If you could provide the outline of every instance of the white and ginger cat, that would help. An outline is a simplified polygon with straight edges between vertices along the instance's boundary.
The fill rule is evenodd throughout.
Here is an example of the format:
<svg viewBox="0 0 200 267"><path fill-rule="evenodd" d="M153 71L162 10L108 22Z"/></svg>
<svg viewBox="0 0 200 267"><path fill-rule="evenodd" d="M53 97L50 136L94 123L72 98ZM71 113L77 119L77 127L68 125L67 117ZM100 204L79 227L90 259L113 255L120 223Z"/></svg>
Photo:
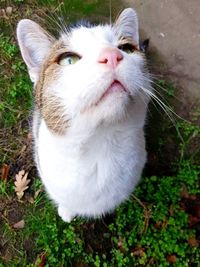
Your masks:
<svg viewBox="0 0 200 267"><path fill-rule="evenodd" d="M144 54L139 49L138 19L134 9L127 8L120 15L113 25L85 26L81 24L70 29L63 29L58 40L53 37L33 21L26 19L20 21L17 28L17 36L22 56L28 68L29 74L34 86L35 104L33 118L33 129L35 159L40 176L50 197L57 205L59 214L65 222L70 222L75 216L92 217L98 217L113 210L119 204L128 198L139 180L146 160L145 142L143 129L147 107L151 93L151 87Z"/></svg>

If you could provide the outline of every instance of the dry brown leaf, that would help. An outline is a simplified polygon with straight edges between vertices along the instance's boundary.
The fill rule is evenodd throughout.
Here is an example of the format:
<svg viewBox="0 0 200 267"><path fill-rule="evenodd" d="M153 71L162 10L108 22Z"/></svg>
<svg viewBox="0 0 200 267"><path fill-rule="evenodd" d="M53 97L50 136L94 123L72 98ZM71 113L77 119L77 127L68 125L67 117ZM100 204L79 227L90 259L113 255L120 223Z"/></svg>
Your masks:
<svg viewBox="0 0 200 267"><path fill-rule="evenodd" d="M190 237L188 240L189 245L192 247L198 247L200 244L200 242L194 237Z"/></svg>
<svg viewBox="0 0 200 267"><path fill-rule="evenodd" d="M7 12L5 13L9 16L12 14L13 10L14 9L10 6L8 6L5 11Z"/></svg>
<svg viewBox="0 0 200 267"><path fill-rule="evenodd" d="M177 258L176 255L172 254L167 256L167 261L172 264L176 263L177 262Z"/></svg>
<svg viewBox="0 0 200 267"><path fill-rule="evenodd" d="M25 221L23 220L22 220L18 222L13 225L13 228L16 229L23 229L25 225Z"/></svg>
<svg viewBox="0 0 200 267"><path fill-rule="evenodd" d="M28 172L26 172L26 174L24 170L22 170L17 173L19 174L16 174L16 181L14 182L15 186L15 191L19 200L20 199L23 197L24 193L25 190L28 189L29 186L27 185L29 184L31 180L26 178L28 177Z"/></svg>
<svg viewBox="0 0 200 267"><path fill-rule="evenodd" d="M190 214L188 218L189 226L192 226L200 222L200 218L198 218L198 217L191 215Z"/></svg>
<svg viewBox="0 0 200 267"><path fill-rule="evenodd" d="M40 261L37 265L37 267L44 267L45 265L46 260L47 256L47 252L46 254L45 252L41 254L40 257Z"/></svg>
<svg viewBox="0 0 200 267"><path fill-rule="evenodd" d="M7 182L8 172L9 174L9 167L10 169L9 165L5 164L3 164L2 171L1 179L5 182Z"/></svg>
<svg viewBox="0 0 200 267"><path fill-rule="evenodd" d="M140 247L137 247L133 249L131 253L131 255L142 257L145 253L145 252L144 248Z"/></svg>

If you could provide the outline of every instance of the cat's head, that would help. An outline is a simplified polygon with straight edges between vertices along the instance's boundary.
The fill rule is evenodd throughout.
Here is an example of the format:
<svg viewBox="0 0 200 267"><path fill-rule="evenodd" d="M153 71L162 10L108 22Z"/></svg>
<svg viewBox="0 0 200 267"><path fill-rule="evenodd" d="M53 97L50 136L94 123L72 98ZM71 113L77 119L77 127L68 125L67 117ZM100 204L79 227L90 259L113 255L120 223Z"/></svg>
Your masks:
<svg viewBox="0 0 200 267"><path fill-rule="evenodd" d="M112 123L115 121L124 119L131 110L133 106L142 105L140 108L145 113L148 96L143 91L150 88L144 55L139 49L138 19L134 9L128 8L121 13L113 25L107 25L89 26L79 25L68 30L61 31L59 39L54 38L36 23L30 20L25 19L20 21L17 28L17 36L22 56L28 68L29 74L35 88L35 96L36 104L49 129L58 134L64 134L67 128L76 120L81 118L92 120L97 124L104 122Z"/></svg>

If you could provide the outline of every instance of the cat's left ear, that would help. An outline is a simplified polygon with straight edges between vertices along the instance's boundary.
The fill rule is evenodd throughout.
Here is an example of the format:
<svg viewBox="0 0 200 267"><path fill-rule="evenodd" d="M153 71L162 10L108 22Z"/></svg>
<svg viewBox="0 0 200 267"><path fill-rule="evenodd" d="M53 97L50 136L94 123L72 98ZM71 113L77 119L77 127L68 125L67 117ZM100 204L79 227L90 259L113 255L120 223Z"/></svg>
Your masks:
<svg viewBox="0 0 200 267"><path fill-rule="evenodd" d="M45 58L48 54L51 47L54 41L54 38L46 31L39 25L33 21L28 19L23 19L18 23L17 28L17 37L21 53L24 60L28 68L29 75L32 81L32 82L36 83L38 81L39 77L40 70Z"/></svg>
<svg viewBox="0 0 200 267"><path fill-rule="evenodd" d="M139 49L139 37L138 20L137 15L134 9L130 8L127 8L122 11L114 24L114 28L115 28L119 39L122 37L127 37L133 39L134 42Z"/></svg>

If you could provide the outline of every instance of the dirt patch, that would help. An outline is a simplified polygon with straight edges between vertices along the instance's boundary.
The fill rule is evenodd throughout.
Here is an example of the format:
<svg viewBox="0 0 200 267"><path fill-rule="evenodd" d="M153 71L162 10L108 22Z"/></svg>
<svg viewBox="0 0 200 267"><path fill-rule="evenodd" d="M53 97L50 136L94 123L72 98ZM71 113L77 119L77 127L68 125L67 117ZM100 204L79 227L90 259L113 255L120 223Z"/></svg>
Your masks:
<svg viewBox="0 0 200 267"><path fill-rule="evenodd" d="M0 243L0 258L5 264L7 263L14 258L19 256L19 251L21 248L20 239L18 243L16 238L15 237L17 234L17 230L13 229L13 225L23 219L24 215L25 205L21 203L14 198L10 197L8 198L4 197L0 197L0 234L1 238Z"/></svg>

